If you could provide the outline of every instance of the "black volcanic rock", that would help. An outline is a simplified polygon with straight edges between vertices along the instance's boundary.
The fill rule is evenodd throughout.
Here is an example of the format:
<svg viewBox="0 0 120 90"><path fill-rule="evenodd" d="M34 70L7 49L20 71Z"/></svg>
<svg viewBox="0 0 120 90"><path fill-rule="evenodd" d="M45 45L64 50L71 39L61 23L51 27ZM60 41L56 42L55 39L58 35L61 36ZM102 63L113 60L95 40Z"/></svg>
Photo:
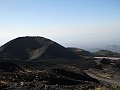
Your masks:
<svg viewBox="0 0 120 90"><path fill-rule="evenodd" d="M60 58L75 59L79 59L80 57L79 55L75 54L75 53L68 50L64 47L57 43L51 40L41 37L21 37L17 38L13 40L12 40L0 47L0 59L3 60L25 60L40 59L51 59Z"/></svg>
<svg viewBox="0 0 120 90"><path fill-rule="evenodd" d="M92 82L99 83L99 81L98 80L91 77L85 73L85 72L78 68L71 66L66 65L64 64L60 64L62 65L57 65L54 67L44 70L42 74L42 79L49 82L49 84L53 84L64 85L76 85L87 81L88 82Z"/></svg>
<svg viewBox="0 0 120 90"><path fill-rule="evenodd" d="M115 64L114 66L115 68L119 68L120 70L120 58Z"/></svg>
<svg viewBox="0 0 120 90"><path fill-rule="evenodd" d="M3 72L15 72L24 71L21 67L14 63L10 62L0 62L0 70Z"/></svg>
<svg viewBox="0 0 120 90"><path fill-rule="evenodd" d="M106 59L105 58L101 59L100 63L103 64L111 64L111 63L110 59Z"/></svg>
<svg viewBox="0 0 120 90"><path fill-rule="evenodd" d="M99 81L98 80L93 78L89 76L84 72L81 70L79 74L77 71L77 73L74 71L67 70L63 69L53 69L53 71L60 75L64 76L65 77L73 79L71 80L75 80L86 81L95 82L99 83Z"/></svg>

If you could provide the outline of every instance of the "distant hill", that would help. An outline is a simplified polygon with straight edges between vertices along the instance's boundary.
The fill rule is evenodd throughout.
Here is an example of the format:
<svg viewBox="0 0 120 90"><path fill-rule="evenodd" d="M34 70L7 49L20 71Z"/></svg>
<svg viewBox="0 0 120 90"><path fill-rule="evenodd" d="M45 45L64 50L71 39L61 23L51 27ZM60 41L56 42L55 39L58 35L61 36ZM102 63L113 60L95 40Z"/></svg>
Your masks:
<svg viewBox="0 0 120 90"><path fill-rule="evenodd" d="M85 49L91 52L96 52L102 49L103 48L88 48L90 49Z"/></svg>
<svg viewBox="0 0 120 90"><path fill-rule="evenodd" d="M109 50L100 50L98 51L93 53L95 57L96 56L109 57L120 57L120 54L115 52L113 52Z"/></svg>
<svg viewBox="0 0 120 90"><path fill-rule="evenodd" d="M13 40L12 40L0 47L0 59L3 60L27 60L40 59L38 60L43 59L41 60L46 59L52 59L59 58L74 59L80 59L80 56L75 53L71 51L70 51L64 47L57 43L49 39L42 37L20 37L18 38L17 38Z"/></svg>
<svg viewBox="0 0 120 90"><path fill-rule="evenodd" d="M115 52L120 53L120 46L118 45L107 45L107 46L96 48L92 48L86 49L91 52L96 52L103 49L105 50L109 50Z"/></svg>
<svg viewBox="0 0 120 90"><path fill-rule="evenodd" d="M81 56L93 56L91 52L87 51L86 51L83 49L70 47L66 49L68 49L69 50L76 53L77 54Z"/></svg>
<svg viewBox="0 0 120 90"><path fill-rule="evenodd" d="M116 45L108 45L103 49L105 49L115 52L120 53L120 46Z"/></svg>

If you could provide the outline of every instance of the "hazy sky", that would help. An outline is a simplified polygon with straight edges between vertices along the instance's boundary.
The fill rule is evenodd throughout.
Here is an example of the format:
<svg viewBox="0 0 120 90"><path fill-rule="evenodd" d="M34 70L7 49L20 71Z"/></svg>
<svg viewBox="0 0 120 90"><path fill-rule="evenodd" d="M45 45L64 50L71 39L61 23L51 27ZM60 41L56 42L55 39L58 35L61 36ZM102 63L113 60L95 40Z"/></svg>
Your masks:
<svg viewBox="0 0 120 90"><path fill-rule="evenodd" d="M0 0L0 45L4 44L10 40L19 36L41 36L46 37L55 41L65 46L75 46L84 48L85 47L92 47L97 46L95 47L102 46L111 44L115 44L120 45L120 0Z"/></svg>

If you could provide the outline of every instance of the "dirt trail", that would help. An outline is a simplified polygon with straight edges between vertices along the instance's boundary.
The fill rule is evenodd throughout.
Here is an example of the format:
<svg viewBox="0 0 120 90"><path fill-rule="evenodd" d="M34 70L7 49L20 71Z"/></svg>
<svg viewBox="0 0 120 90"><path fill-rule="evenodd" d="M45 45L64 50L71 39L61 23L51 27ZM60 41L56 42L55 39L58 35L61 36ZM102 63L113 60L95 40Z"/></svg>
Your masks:
<svg viewBox="0 0 120 90"><path fill-rule="evenodd" d="M107 79L106 79L99 77L91 72L89 71L85 71L88 75L96 79L110 83L115 85L120 86L120 82L118 81Z"/></svg>
<svg viewBox="0 0 120 90"><path fill-rule="evenodd" d="M94 57L97 59L103 59L103 58L107 59L118 60L120 59L120 58L114 57Z"/></svg>

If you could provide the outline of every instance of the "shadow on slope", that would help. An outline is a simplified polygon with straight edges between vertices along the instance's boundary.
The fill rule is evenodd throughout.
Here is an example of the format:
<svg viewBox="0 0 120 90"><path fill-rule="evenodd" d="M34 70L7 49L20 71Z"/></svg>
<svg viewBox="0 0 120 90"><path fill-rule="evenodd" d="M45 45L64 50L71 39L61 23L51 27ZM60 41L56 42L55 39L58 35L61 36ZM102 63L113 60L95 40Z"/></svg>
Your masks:
<svg viewBox="0 0 120 90"><path fill-rule="evenodd" d="M11 62L0 62L0 70L3 72L14 72L25 71L23 69L16 64Z"/></svg>
<svg viewBox="0 0 120 90"><path fill-rule="evenodd" d="M70 47L68 48L67 49L81 56L85 56L89 57L87 56L91 57L94 55L90 52L88 51L86 51L83 49Z"/></svg>

